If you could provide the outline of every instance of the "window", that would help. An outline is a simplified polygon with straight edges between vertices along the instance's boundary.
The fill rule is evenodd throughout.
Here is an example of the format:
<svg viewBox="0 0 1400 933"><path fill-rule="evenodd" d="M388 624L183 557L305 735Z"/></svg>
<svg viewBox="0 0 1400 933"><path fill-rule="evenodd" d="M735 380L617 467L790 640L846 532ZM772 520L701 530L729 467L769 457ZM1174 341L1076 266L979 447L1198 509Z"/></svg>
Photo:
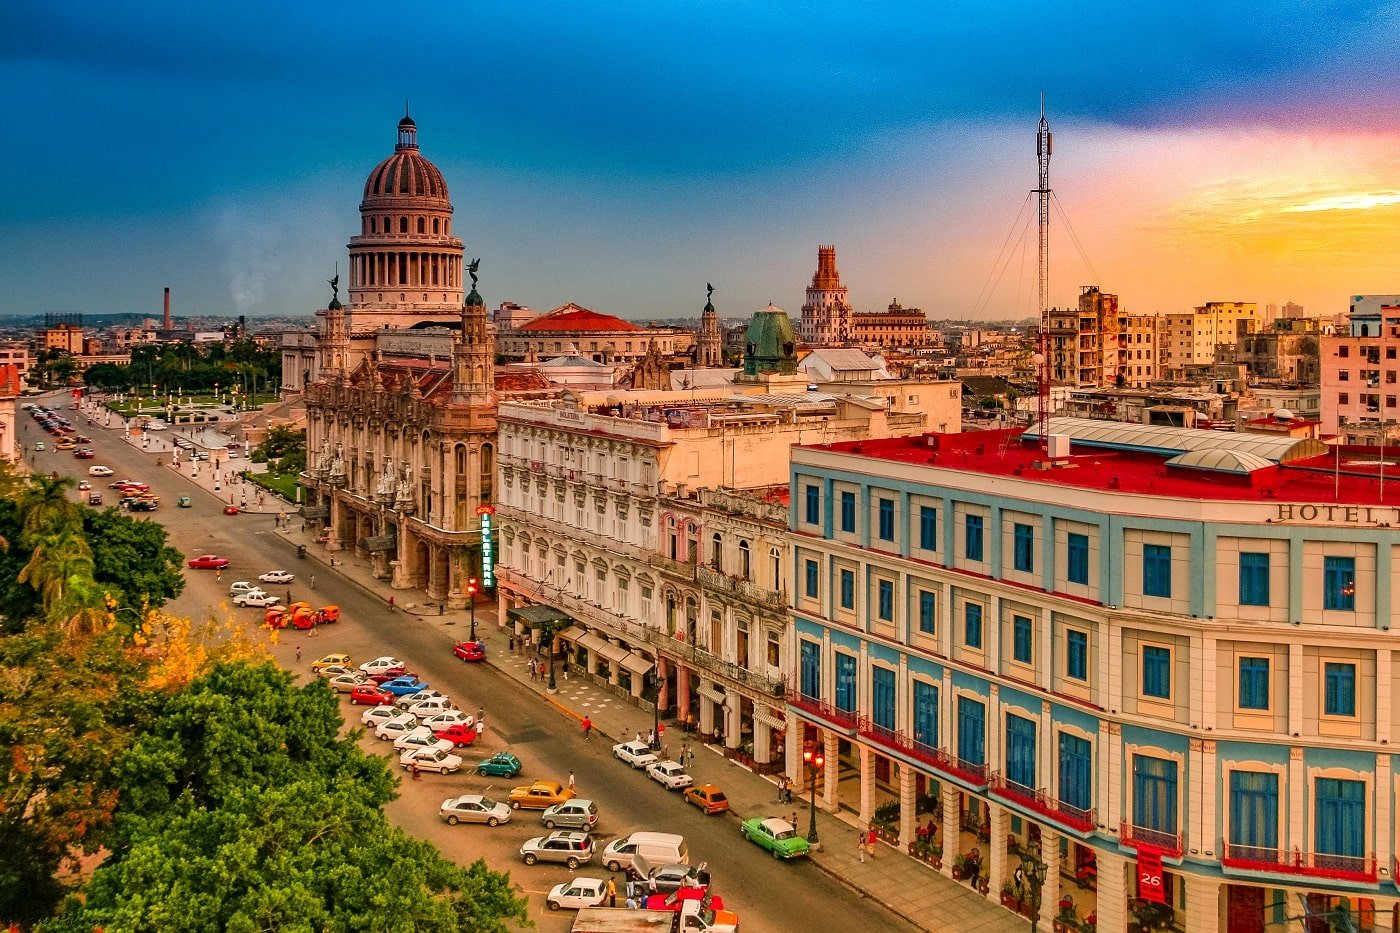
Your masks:
<svg viewBox="0 0 1400 933"><path fill-rule="evenodd" d="M1239 555L1239 601L1240 605L1268 606L1270 601L1270 562L1268 553L1245 552Z"/></svg>
<svg viewBox="0 0 1400 933"><path fill-rule="evenodd" d="M914 731L915 742L929 749L938 748L938 688L932 684L922 681L915 681L913 685Z"/></svg>
<svg viewBox="0 0 1400 933"><path fill-rule="evenodd" d="M983 517L976 515L970 515L965 517L965 532L964 551L967 561L983 561Z"/></svg>
<svg viewBox="0 0 1400 933"><path fill-rule="evenodd" d="M805 585L806 597L814 599L818 597L819 589L819 570L817 561L809 559L805 561Z"/></svg>
<svg viewBox="0 0 1400 933"><path fill-rule="evenodd" d="M814 642L804 640L800 644L800 691L804 696L815 699L821 696L821 665L820 656L821 646Z"/></svg>
<svg viewBox="0 0 1400 933"><path fill-rule="evenodd" d="M878 580L877 585L877 615L880 620L888 622L893 620L894 583L889 580Z"/></svg>
<svg viewBox="0 0 1400 933"><path fill-rule="evenodd" d="M1033 642L1033 624L1030 618L1018 615L1013 617L1012 624L1012 659L1019 663L1032 664Z"/></svg>
<svg viewBox="0 0 1400 933"><path fill-rule="evenodd" d="M935 508L928 506L920 506L920 549L932 551L937 551L937 512Z"/></svg>
<svg viewBox="0 0 1400 933"><path fill-rule="evenodd" d="M1350 398L1349 393L1339 393L1339 405L1346 405L1350 404Z"/></svg>
<svg viewBox="0 0 1400 933"><path fill-rule="evenodd" d="M851 491L842 491L840 497L840 528L841 532L853 533L856 529L856 500L855 493Z"/></svg>
<svg viewBox="0 0 1400 933"><path fill-rule="evenodd" d="M1059 801L1086 813L1092 806L1092 749L1089 740L1062 731L1059 735Z"/></svg>
<svg viewBox="0 0 1400 933"><path fill-rule="evenodd" d="M1142 647L1142 695L1146 697L1165 699L1171 699L1171 650L1160 646L1146 645Z"/></svg>
<svg viewBox="0 0 1400 933"><path fill-rule="evenodd" d="M1089 581L1088 565L1089 561L1088 535L1070 532L1067 537L1067 578L1070 583L1087 585Z"/></svg>
<svg viewBox="0 0 1400 933"><path fill-rule="evenodd" d="M1034 572L1034 530L1031 525L1015 522L1013 530L1013 566L1016 571L1030 573Z"/></svg>
<svg viewBox="0 0 1400 933"><path fill-rule="evenodd" d="M893 499L881 498L878 505L878 536L880 540L892 543L895 539L895 504Z"/></svg>
<svg viewBox="0 0 1400 933"><path fill-rule="evenodd" d="M1082 681L1087 681L1088 654L1088 635L1085 631L1073 630L1067 630L1066 637L1067 644L1066 659L1066 677Z"/></svg>
<svg viewBox="0 0 1400 933"><path fill-rule="evenodd" d="M874 666L871 670L872 682L872 719L875 725L891 730L895 729L895 673L892 669Z"/></svg>
<svg viewBox="0 0 1400 933"><path fill-rule="evenodd" d="M1232 771L1230 775L1230 845L1263 851L1238 853L1235 857L1256 858L1262 861L1273 861L1278 845L1278 774L1262 772Z"/></svg>
<svg viewBox="0 0 1400 933"><path fill-rule="evenodd" d="M964 620L965 624L964 643L967 647L978 649L982 648L982 606L976 603L968 602L964 604Z"/></svg>
<svg viewBox="0 0 1400 933"><path fill-rule="evenodd" d="M1324 714L1328 716L1343 717L1356 717L1356 665L1351 663L1327 662L1324 666Z"/></svg>
<svg viewBox="0 0 1400 933"><path fill-rule="evenodd" d="M842 609L853 610L854 606L855 575L853 571L848 569L841 569L839 573L839 604Z"/></svg>
<svg viewBox="0 0 1400 933"><path fill-rule="evenodd" d="M836 683L835 704L838 709L847 712L853 712L856 707L856 657L838 651L835 655L835 667Z"/></svg>
<svg viewBox="0 0 1400 933"><path fill-rule="evenodd" d="M1327 556L1324 563L1324 610L1355 611L1355 559L1350 557L1337 557Z"/></svg>
<svg viewBox="0 0 1400 933"><path fill-rule="evenodd" d="M958 739L958 757L965 765L979 766L985 764L985 708L983 703L963 695L958 701L959 722Z"/></svg>
<svg viewBox="0 0 1400 933"><path fill-rule="evenodd" d="M1177 761L1140 755L1135 755L1133 766L1133 823L1136 827L1174 835L1177 830Z"/></svg>
<svg viewBox="0 0 1400 933"><path fill-rule="evenodd" d="M711 566L717 571L723 571L723 536L717 532L712 536L710 560Z"/></svg>
<svg viewBox="0 0 1400 933"><path fill-rule="evenodd" d="M1006 774L1009 781L1022 787L1033 790L1037 788L1036 773L1036 726L1034 721L1014 714L1008 714L1006 718Z"/></svg>
<svg viewBox="0 0 1400 933"><path fill-rule="evenodd" d="M1171 598L1171 546L1149 544L1144 546L1143 559L1143 592L1145 596Z"/></svg>
<svg viewBox="0 0 1400 933"><path fill-rule="evenodd" d="M805 523L810 524L820 524L820 488L815 485L807 485L804 492L805 510Z"/></svg>
<svg viewBox="0 0 1400 933"><path fill-rule="evenodd" d="M1316 851L1321 854L1361 859L1366 851L1365 783L1361 781L1326 778L1317 778L1315 786L1316 805L1314 837ZM1329 867L1350 867L1333 864Z"/></svg>
<svg viewBox="0 0 1400 933"><path fill-rule="evenodd" d="M751 554L749 542L746 540L739 540L739 576L743 579L748 580L751 576Z"/></svg>
<svg viewBox="0 0 1400 933"><path fill-rule="evenodd" d="M1243 710L1268 710L1270 706L1269 682L1270 678L1270 663L1268 658L1256 657L1240 657L1239 662L1239 694L1238 707Z"/></svg>
<svg viewBox="0 0 1400 933"><path fill-rule="evenodd" d="M935 594L928 591L920 591L918 605L918 627L920 632L929 635L935 634Z"/></svg>

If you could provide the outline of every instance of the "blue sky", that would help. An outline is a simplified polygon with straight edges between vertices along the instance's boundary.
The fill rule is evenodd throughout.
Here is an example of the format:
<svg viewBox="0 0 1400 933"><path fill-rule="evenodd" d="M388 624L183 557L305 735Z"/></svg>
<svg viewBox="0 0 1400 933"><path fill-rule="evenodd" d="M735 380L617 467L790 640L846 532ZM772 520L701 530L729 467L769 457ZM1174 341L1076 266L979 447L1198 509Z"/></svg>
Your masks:
<svg viewBox="0 0 1400 933"><path fill-rule="evenodd" d="M1397 140L1397 6L1364 2L1107 4L518 3L474 10L463 4L132 3L129 7L14 0L0 8L0 160L12 178L0 203L1 313L159 311L162 285L172 285L177 313L307 313L325 302L325 282L354 230L364 175L392 149L395 123L410 98L424 153L445 172L469 255L482 257L483 294L546 309L571 300L634 319L696 314L712 281L722 314L742 316L772 300L796 313L820 243L832 243L858 309L877 309L894 297L941 317L1031 314L1035 289L1020 251L990 288L994 266L1033 182L1037 95L1045 90L1057 140L1051 180L1087 259L1055 231L1053 297L1063 303L1089 280L1120 294L1129 310L1171 310L1212 299L1302 302L1315 310L1339 310L1350 292L1400 290L1394 247ZM1298 203L1378 194L1366 210L1299 210Z"/></svg>

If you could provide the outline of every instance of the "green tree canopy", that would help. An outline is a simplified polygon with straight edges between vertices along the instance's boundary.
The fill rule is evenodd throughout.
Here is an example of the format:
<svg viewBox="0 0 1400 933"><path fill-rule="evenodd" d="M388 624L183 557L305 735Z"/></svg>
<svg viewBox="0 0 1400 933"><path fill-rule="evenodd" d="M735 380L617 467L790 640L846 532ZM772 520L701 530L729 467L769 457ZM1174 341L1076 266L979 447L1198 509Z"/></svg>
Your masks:
<svg viewBox="0 0 1400 933"><path fill-rule="evenodd" d="M83 530L92 550L96 582L118 605L138 608L142 606L159 607L182 592L185 584L182 553L168 545L165 527L157 522L135 519L115 509L87 510L83 515Z"/></svg>

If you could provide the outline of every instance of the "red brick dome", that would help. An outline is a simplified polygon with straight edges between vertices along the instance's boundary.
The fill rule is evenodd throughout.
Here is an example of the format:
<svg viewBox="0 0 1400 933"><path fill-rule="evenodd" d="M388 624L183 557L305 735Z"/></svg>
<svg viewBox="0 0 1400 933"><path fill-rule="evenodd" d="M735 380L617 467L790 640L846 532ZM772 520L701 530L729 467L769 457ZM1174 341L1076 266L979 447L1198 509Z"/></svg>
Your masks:
<svg viewBox="0 0 1400 933"><path fill-rule="evenodd" d="M398 141L394 154L383 160L371 171L365 185L361 210L388 207L408 207L405 201L412 200L416 206L433 206L450 207L448 189L440 170L419 152L416 136L416 124L407 115L398 124Z"/></svg>

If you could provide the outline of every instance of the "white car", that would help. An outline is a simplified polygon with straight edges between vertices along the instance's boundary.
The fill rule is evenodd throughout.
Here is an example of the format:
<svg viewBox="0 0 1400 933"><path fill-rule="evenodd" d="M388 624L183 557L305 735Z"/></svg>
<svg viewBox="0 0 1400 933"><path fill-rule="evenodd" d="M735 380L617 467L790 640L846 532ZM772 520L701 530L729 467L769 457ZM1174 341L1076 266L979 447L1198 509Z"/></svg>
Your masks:
<svg viewBox="0 0 1400 933"><path fill-rule="evenodd" d="M402 660L387 656L383 656L364 663L360 665L360 669L363 673L370 674L378 673L395 668L406 669L406 665Z"/></svg>
<svg viewBox="0 0 1400 933"><path fill-rule="evenodd" d="M436 731L443 730L455 725L462 725L468 728L474 724L474 717L459 710L450 710L434 714L421 719L420 724Z"/></svg>
<svg viewBox="0 0 1400 933"><path fill-rule="evenodd" d="M363 711L361 715L361 723L372 730L380 724L401 715L401 712L389 706L381 705L371 707Z"/></svg>
<svg viewBox="0 0 1400 933"><path fill-rule="evenodd" d="M454 773L461 768L463 761L461 757L443 749L434 747L434 748L409 749L400 756L400 764L408 771L416 764L419 771L432 771L442 774Z"/></svg>
<svg viewBox="0 0 1400 933"><path fill-rule="evenodd" d="M406 709L419 703L428 700L438 698L445 698L445 695L433 689L425 689L411 694L407 694L396 698L394 705L402 709Z"/></svg>
<svg viewBox="0 0 1400 933"><path fill-rule="evenodd" d="M328 684L333 691L339 693L349 692L355 687L369 682L367 677L358 673L343 673L329 678Z"/></svg>
<svg viewBox="0 0 1400 933"><path fill-rule="evenodd" d="M279 603L280 597L270 595L260 590L252 590L238 595L233 598L234 604L243 607L269 607Z"/></svg>
<svg viewBox="0 0 1400 933"><path fill-rule="evenodd" d="M406 708L406 711L421 719L451 710L454 706L453 702L447 697L437 697L420 701Z"/></svg>
<svg viewBox="0 0 1400 933"><path fill-rule="evenodd" d="M642 769L658 761L657 755L653 754L645 742L636 741L617 744L613 746L613 753L618 759L630 764L633 768Z"/></svg>
<svg viewBox="0 0 1400 933"><path fill-rule="evenodd" d="M546 899L548 907L552 910L567 909L575 910L601 906L606 899L606 885L605 880L587 877L577 877L552 887Z"/></svg>
<svg viewBox="0 0 1400 933"><path fill-rule="evenodd" d="M454 747L454 743L449 740L436 738L431 730L421 726L417 726L394 740L393 747L400 752L416 748L440 748L451 751Z"/></svg>
<svg viewBox="0 0 1400 933"><path fill-rule="evenodd" d="M264 583L281 584L285 584L293 582L295 578L293 573L283 570L274 570L259 575L258 580Z"/></svg>
<svg viewBox="0 0 1400 933"><path fill-rule="evenodd" d="M509 806L481 795L471 794L448 799L443 802L440 809L440 817L451 826L464 822L479 822L493 827L510 820L512 812Z"/></svg>
<svg viewBox="0 0 1400 933"><path fill-rule="evenodd" d="M229 596L237 596L255 590L261 591L261 589L246 581L238 581L230 584L229 591Z"/></svg>
<svg viewBox="0 0 1400 933"><path fill-rule="evenodd" d="M144 425L144 430L149 431L164 431L169 429L169 425L161 421L154 421L154 420Z"/></svg>
<svg viewBox="0 0 1400 933"><path fill-rule="evenodd" d="M375 737L382 740L395 739L411 731L417 727L417 718L411 715L400 712L397 715L378 724L375 729Z"/></svg>
<svg viewBox="0 0 1400 933"><path fill-rule="evenodd" d="M677 762L673 760L664 760L655 762L646 768L647 775L670 790L680 790L694 785L692 777L684 771L683 767Z"/></svg>
<svg viewBox="0 0 1400 933"><path fill-rule="evenodd" d="M91 484L86 480L79 482L78 487L77 487L79 491L86 491L92 489Z"/></svg>
<svg viewBox="0 0 1400 933"><path fill-rule="evenodd" d="M88 476L105 477L114 475L114 471L108 467L100 465L94 465L89 467Z"/></svg>

